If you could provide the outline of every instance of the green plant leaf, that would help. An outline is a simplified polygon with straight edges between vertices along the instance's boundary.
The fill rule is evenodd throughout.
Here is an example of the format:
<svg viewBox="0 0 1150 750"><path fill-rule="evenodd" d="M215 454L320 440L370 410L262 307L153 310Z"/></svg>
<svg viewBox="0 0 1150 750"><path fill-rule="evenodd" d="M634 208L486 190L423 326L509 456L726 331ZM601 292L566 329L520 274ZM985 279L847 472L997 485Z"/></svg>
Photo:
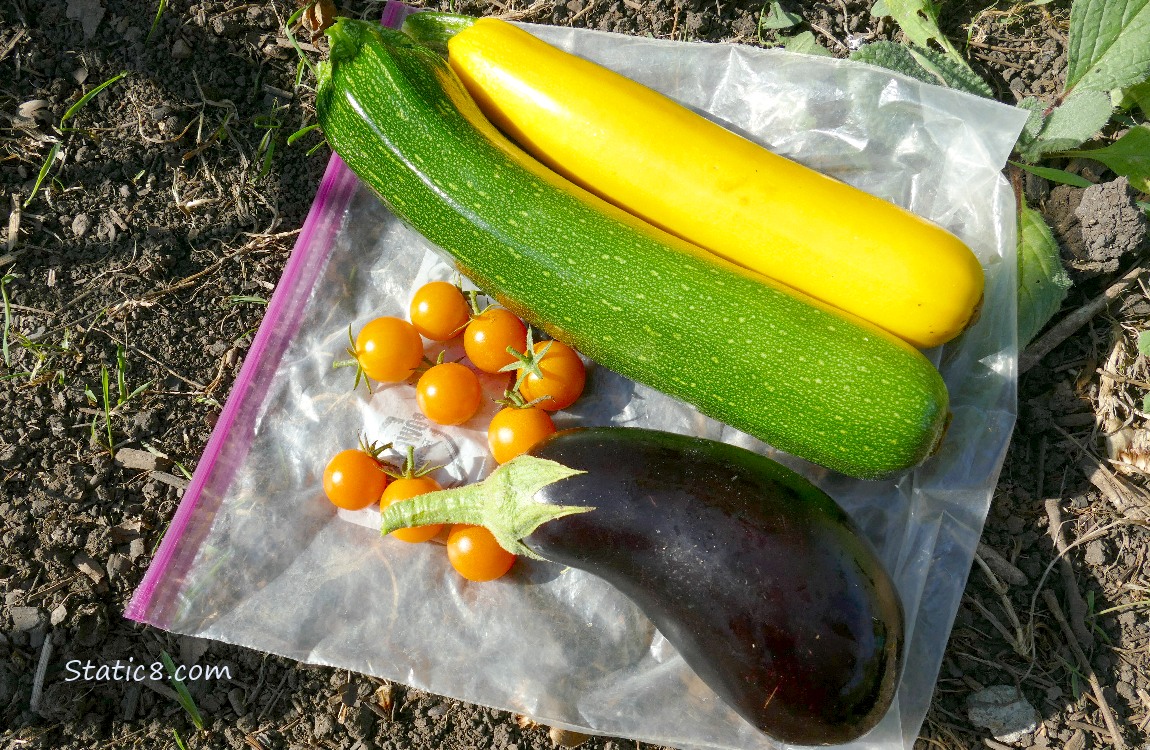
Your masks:
<svg viewBox="0 0 1150 750"><path fill-rule="evenodd" d="M93 98L106 88L114 84L128 75L126 70L96 86L85 94L67 110L61 118L59 124L59 128L61 132L71 132L75 128L65 128L63 124L78 112Z"/></svg>
<svg viewBox="0 0 1150 750"><path fill-rule="evenodd" d="M956 63L954 59L934 49L911 47L910 52L917 62L928 72L942 79L946 86L988 98L994 98L994 92L988 83L963 62Z"/></svg>
<svg viewBox="0 0 1150 750"><path fill-rule="evenodd" d="M1138 336L1137 343L1137 349L1140 354L1150 356L1150 331L1141 331Z"/></svg>
<svg viewBox="0 0 1150 750"><path fill-rule="evenodd" d="M872 5L871 16L888 16L894 19L908 39L915 45L922 48L928 48L931 41L935 42L957 63L966 67L966 62L941 31L938 21L939 13L943 3L927 0L881 0Z"/></svg>
<svg viewBox="0 0 1150 750"><path fill-rule="evenodd" d="M989 98L993 98L993 91L983 78L966 67L955 64L949 57L932 49L913 47L888 41L879 41L861 47L850 55L851 59L889 69L928 83L953 88Z"/></svg>
<svg viewBox="0 0 1150 750"><path fill-rule="evenodd" d="M1111 99L1108 92L1088 90L1076 90L1059 106L1054 109L1046 118L1033 146L1038 155L1075 148L1094 136L1107 124L1113 111Z"/></svg>
<svg viewBox="0 0 1150 750"><path fill-rule="evenodd" d="M169 680L177 695L179 704L183 707L189 716L196 728L202 731L204 727L203 717L183 681L178 678L175 664L171 657L166 651L161 651L161 659L169 676Z"/></svg>
<svg viewBox="0 0 1150 750"><path fill-rule="evenodd" d="M1092 158L1104 164L1115 173L1126 177L1134 188L1142 192L1150 192L1150 125L1140 125L1130 129L1115 142L1103 148L1066 151L1064 156Z"/></svg>
<svg viewBox="0 0 1150 750"><path fill-rule="evenodd" d="M1150 0L1074 0L1071 7L1066 90L1087 89L1106 91L1124 88L1145 81L1150 75Z"/></svg>
<svg viewBox="0 0 1150 750"><path fill-rule="evenodd" d="M2 355L3 362L6 367L11 368L12 363L9 348L9 336L12 322L11 307L7 292L7 285L17 278L14 274L4 274L0 279L0 298L2 298L3 308Z"/></svg>
<svg viewBox="0 0 1150 750"><path fill-rule="evenodd" d="M1062 264L1057 243L1051 230L1039 212L1023 204L1019 216L1018 257L1018 343L1020 348L1026 345L1049 321L1058 311L1072 283Z"/></svg>
<svg viewBox="0 0 1150 750"><path fill-rule="evenodd" d="M783 46L787 51L822 56L831 56L831 52L825 47L819 43L812 32L805 31L793 36L782 38Z"/></svg>
<svg viewBox="0 0 1150 750"><path fill-rule="evenodd" d="M793 27L802 21L802 16L786 11L777 0L776 0L763 7L759 20L759 30L775 30Z"/></svg>
<svg viewBox="0 0 1150 750"><path fill-rule="evenodd" d="M1095 184L1080 175L1059 169L1029 165L1014 161L1008 163L1053 182L1081 188L1086 188Z"/></svg>
<svg viewBox="0 0 1150 750"><path fill-rule="evenodd" d="M1041 131L1045 120L1044 105L1035 97L1025 97L1017 103L1017 107L1029 112L1029 118L1024 124L1016 145L1017 152L1027 161L1036 161L1040 156L1036 146L1038 135Z"/></svg>
<svg viewBox="0 0 1150 750"><path fill-rule="evenodd" d="M1130 109L1137 106L1145 117L1150 117L1150 79L1123 91L1121 100L1119 106L1125 109Z"/></svg>
<svg viewBox="0 0 1150 750"><path fill-rule="evenodd" d="M23 203L23 207L27 208L36 196L45 178L57 159L59 153L61 148L61 143L57 141L53 145L41 166L36 180L29 196Z"/></svg>

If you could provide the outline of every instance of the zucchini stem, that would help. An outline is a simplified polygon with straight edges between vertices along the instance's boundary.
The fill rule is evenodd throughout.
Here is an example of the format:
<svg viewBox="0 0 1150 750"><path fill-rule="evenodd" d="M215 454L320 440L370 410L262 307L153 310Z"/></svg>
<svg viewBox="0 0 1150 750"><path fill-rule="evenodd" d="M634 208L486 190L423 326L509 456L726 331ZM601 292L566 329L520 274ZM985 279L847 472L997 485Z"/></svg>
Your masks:
<svg viewBox="0 0 1150 750"><path fill-rule="evenodd" d="M390 504L381 514L381 535L386 535L398 529L434 524L467 524L485 526L506 551L533 559L544 559L521 541L542 524L565 516L594 510L590 507L550 505L534 501L534 494L548 485L585 472L572 469L553 461L529 455L521 455L500 466L481 482L421 495L402 502Z"/></svg>

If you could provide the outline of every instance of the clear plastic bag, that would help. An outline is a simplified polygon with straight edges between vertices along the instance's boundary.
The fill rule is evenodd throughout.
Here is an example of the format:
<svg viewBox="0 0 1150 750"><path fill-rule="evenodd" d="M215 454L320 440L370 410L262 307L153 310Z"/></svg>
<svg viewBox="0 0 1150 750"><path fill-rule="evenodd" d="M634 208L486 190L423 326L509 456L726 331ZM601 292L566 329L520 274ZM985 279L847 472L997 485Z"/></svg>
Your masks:
<svg viewBox="0 0 1150 750"><path fill-rule="evenodd" d="M349 331L380 315L405 315L410 294L425 280L452 278L452 269L423 238L406 228L334 156L292 256L188 491L126 616L169 630L234 643L308 662L351 669L468 701L528 715L547 724L685 748L768 748L777 746L720 703L631 602L598 578L550 564L521 561L504 580L472 584L455 575L437 544L409 545L378 537L375 511L338 512L323 499L321 477L327 458L365 436L416 447L425 460L447 466L436 475L446 485L478 479L490 471L485 428L494 404L462 428L438 428L419 416L408 384L351 390L352 373L331 366L345 357ZM895 705L878 727L850 748L910 748L921 726L1010 435L1016 412L1015 210L1012 192L1000 172L1026 116L1021 110L850 62L730 45L679 43L565 28L524 25L534 34L658 89L778 152L909 208L953 230L976 251L987 272L986 302L979 322L955 342L930 353L950 388L954 418L942 451L917 470L889 482L865 482L847 479L789 456L774 455L821 485L860 523L892 573L907 609L907 662ZM592 365L586 395L559 420L560 425L619 424L657 428L723 440L773 454L767 446L698 414L693 408Z"/></svg>

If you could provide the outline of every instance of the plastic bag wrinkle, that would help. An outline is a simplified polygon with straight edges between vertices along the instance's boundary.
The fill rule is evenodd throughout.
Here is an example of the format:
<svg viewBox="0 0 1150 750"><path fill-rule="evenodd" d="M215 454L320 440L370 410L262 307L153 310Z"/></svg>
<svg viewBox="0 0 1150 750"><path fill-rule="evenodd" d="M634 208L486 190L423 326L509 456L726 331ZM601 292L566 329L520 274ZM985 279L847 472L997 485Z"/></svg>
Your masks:
<svg viewBox="0 0 1150 750"><path fill-rule="evenodd" d="M266 379L223 440L230 474L210 480L188 518L196 533L180 539L182 562L136 615L170 630L237 643L304 661L350 669L476 703L523 713L545 723L683 748L746 750L777 747L716 700L631 602L604 582L579 571L521 560L508 577L492 584L470 584L455 576L441 547L378 539L373 512L336 512L322 499L321 475L328 456L365 436L417 447L431 462L452 464L436 476L445 484L475 480L490 470L483 417L457 428L436 428L416 413L410 385L351 391L352 372L330 364L346 357L347 333L380 314L404 315L411 292L426 280L454 278L451 266L423 239L409 230L362 187L326 221L338 223L338 231L297 247L318 270L282 292L304 296L306 305L259 366ZM877 728L850 748L910 748L922 723L1015 416L1014 206L1000 171L1026 115L1018 110L845 61L733 46L679 43L565 28L525 26L547 40L619 70L789 156L938 221L968 241L988 270L987 303L979 323L955 342L931 354L951 388L955 417L942 452L913 473L885 482L858 482L782 454L653 390L593 365L585 396L560 422L652 427L725 440L773 455L823 486L860 524L892 571L908 615L907 667L895 706Z"/></svg>

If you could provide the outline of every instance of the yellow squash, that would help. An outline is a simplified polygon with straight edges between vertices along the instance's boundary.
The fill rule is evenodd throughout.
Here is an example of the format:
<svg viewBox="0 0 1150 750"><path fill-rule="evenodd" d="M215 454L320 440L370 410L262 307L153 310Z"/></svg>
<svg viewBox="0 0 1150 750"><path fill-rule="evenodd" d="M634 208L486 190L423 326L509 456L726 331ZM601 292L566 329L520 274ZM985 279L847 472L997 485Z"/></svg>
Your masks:
<svg viewBox="0 0 1150 750"><path fill-rule="evenodd" d="M778 155L707 120L657 92L595 64L555 48L509 23L486 17L458 33L448 41L449 62L488 117L531 153L565 176L636 216L724 257L870 321L922 349L938 345L956 336L971 322L981 301L984 282L982 267L970 249L952 233L897 206Z"/></svg>

